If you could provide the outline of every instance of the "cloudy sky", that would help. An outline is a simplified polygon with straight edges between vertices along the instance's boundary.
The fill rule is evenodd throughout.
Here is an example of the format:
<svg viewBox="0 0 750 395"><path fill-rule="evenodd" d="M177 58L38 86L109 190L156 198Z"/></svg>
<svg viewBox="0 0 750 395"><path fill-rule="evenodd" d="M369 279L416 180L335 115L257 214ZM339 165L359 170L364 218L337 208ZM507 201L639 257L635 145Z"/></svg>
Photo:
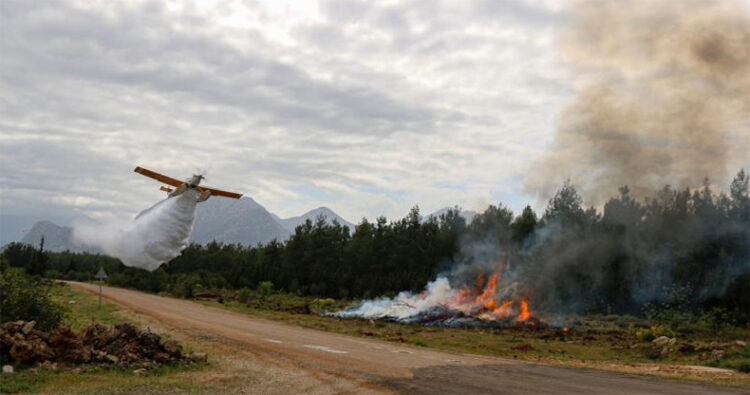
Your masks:
<svg viewBox="0 0 750 395"><path fill-rule="evenodd" d="M2 243L39 218L66 223L81 215L97 219L128 218L163 197L157 183L131 172L136 164L181 178L205 169L209 186L244 192L281 217L297 215L317 206L327 205L349 220L382 215L401 218L416 203L427 213L453 204L475 210L500 201L518 211L535 197L523 193L523 179L532 161L542 155L553 139L556 116L577 90L567 82L554 48L555 36L566 15L554 2L528 0L440 1L194 1L2 1L0 5L0 166Z"/></svg>

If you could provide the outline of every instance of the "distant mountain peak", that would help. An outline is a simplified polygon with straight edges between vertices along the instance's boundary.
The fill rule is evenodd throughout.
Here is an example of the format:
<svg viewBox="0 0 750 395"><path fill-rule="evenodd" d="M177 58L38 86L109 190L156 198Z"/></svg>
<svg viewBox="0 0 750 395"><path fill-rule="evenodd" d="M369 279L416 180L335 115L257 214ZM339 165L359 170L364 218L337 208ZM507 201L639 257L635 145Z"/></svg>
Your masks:
<svg viewBox="0 0 750 395"><path fill-rule="evenodd" d="M354 231L355 225L348 221L326 206L322 206L311 210L299 216L279 220L283 226L291 232L294 232L295 228L300 225L305 223L308 220L315 222L319 216L325 217L327 224L332 224L335 219L340 225L348 227L350 231Z"/></svg>
<svg viewBox="0 0 750 395"><path fill-rule="evenodd" d="M280 222L278 218L249 196L244 196L240 199L235 200L231 199L213 198L198 205L195 222L191 236L190 241L204 244L213 241L228 243L235 243L252 246L267 243L275 239L281 241L287 239L291 233Z"/></svg>
<svg viewBox="0 0 750 395"><path fill-rule="evenodd" d="M42 220L35 223L18 242L34 246L39 246L42 237L44 237L44 249L53 252L69 251L74 252L85 252L100 253L98 249L86 247L78 245L73 242L73 228L65 226L60 226L50 221Z"/></svg>

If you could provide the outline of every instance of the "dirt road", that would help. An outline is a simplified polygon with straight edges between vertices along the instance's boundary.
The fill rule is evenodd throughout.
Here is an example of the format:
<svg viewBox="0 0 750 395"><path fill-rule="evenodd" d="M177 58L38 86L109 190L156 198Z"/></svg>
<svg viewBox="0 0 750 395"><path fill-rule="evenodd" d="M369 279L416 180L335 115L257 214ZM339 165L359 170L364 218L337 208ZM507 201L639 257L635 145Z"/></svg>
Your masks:
<svg viewBox="0 0 750 395"><path fill-rule="evenodd" d="M287 362L307 371L320 371L346 380L367 383L363 389L387 392L480 394L487 393L538 394L551 393L606 394L706 394L743 393L723 388L645 377L624 375L593 370L561 368L497 358L463 354L457 354L307 329L205 306L189 301L162 297L118 288L104 287L103 297L115 303L183 331L213 338L220 338L262 355ZM72 286L98 293L98 285L70 282Z"/></svg>

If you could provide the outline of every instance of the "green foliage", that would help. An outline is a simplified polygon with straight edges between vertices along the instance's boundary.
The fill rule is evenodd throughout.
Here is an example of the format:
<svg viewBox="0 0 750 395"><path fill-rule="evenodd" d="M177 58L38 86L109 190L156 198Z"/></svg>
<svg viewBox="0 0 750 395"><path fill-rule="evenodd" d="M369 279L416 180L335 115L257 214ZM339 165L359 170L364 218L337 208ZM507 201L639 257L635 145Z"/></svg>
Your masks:
<svg viewBox="0 0 750 395"><path fill-rule="evenodd" d="M28 276L21 270L2 264L3 268L0 272L0 323L17 320L36 321L37 327L43 330L48 330L56 328L64 316L64 308L51 300L49 294L49 285L44 284L45 280L41 280Z"/></svg>
<svg viewBox="0 0 750 395"><path fill-rule="evenodd" d="M52 300L58 303L66 305L66 314L62 323L69 326L73 330L77 332L93 322L96 322L108 325L118 324L126 321L123 315L116 313L121 310L118 306L108 302L105 297L100 308L97 294L95 294L75 289L65 284L56 284L50 288L50 296Z"/></svg>
<svg viewBox="0 0 750 395"><path fill-rule="evenodd" d="M37 254L37 250L33 246L14 242L9 244L8 244L2 254L3 256L11 267L30 267Z"/></svg>
<svg viewBox="0 0 750 395"><path fill-rule="evenodd" d="M247 303L251 300L252 296L252 292L249 288L245 287L244 287L239 290L239 291L237 295L237 298L239 302L243 303Z"/></svg>
<svg viewBox="0 0 750 395"><path fill-rule="evenodd" d="M698 310L694 309L691 304L691 298L694 292L691 283L681 287L677 286L672 287L663 291L665 300L659 303L647 303L644 307L644 315L649 321L666 325L680 332L689 332L697 330L704 331L716 331L727 325L734 324L733 319L726 309L719 307L714 307Z"/></svg>
<svg viewBox="0 0 750 395"><path fill-rule="evenodd" d="M581 226L585 224L586 214L582 206L582 198L571 183L568 180L549 202L545 210L544 219L546 222L557 221L566 227Z"/></svg>
<svg viewBox="0 0 750 395"><path fill-rule="evenodd" d="M745 373L750 373L750 346L746 346L738 350L732 350L724 358L717 360L711 360L706 363L706 365L716 367L736 370Z"/></svg>
<svg viewBox="0 0 750 395"><path fill-rule="evenodd" d="M171 293L176 296L184 298L193 298L195 294L200 292L201 288L201 280L199 276L195 274L182 274L177 276L175 282L171 288Z"/></svg>
<svg viewBox="0 0 750 395"><path fill-rule="evenodd" d="M512 237L515 243L522 243L531 235L532 235L538 223L537 217L530 205L527 205L520 216L518 216L512 224Z"/></svg>
<svg viewBox="0 0 750 395"><path fill-rule="evenodd" d="M719 307L717 308L712 308L699 315L695 321L696 326L702 329L707 329L712 331L716 331L728 326L736 324L734 319L726 309Z"/></svg>
<svg viewBox="0 0 750 395"><path fill-rule="evenodd" d="M312 301L311 304L316 306L325 307L334 305L337 302L333 299L329 298L319 298Z"/></svg>
<svg viewBox="0 0 750 395"><path fill-rule="evenodd" d="M641 351L646 358L653 360L657 360L662 358L661 350L660 349L656 347L647 346L641 348Z"/></svg>
<svg viewBox="0 0 750 395"><path fill-rule="evenodd" d="M722 361L717 364L717 367L720 367L729 369L733 369L739 371L743 373L750 373L750 359L744 359L746 360L734 361Z"/></svg>
<svg viewBox="0 0 750 395"><path fill-rule="evenodd" d="M25 375L21 375L16 374L12 375L2 375L4 376L0 382L0 393L5 394L25 393L29 393L36 392L36 388L34 385L33 380Z"/></svg>
<svg viewBox="0 0 750 395"><path fill-rule="evenodd" d="M274 287L273 283L269 281L264 281L259 284L258 289L262 296L266 296L270 295L273 291Z"/></svg>

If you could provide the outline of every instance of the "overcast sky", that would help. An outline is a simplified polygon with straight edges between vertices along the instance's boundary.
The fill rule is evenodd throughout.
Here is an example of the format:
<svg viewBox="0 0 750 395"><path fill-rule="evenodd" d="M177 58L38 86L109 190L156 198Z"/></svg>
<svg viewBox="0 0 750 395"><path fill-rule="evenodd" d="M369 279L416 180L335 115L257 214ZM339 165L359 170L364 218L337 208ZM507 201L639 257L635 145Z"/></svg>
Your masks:
<svg viewBox="0 0 750 395"><path fill-rule="evenodd" d="M2 190L3 243L11 226L46 218L65 223L80 215L101 219L130 217L163 197L157 183L131 172L137 164L183 179L200 169L207 171L207 185L245 193L276 214L286 218L325 204L351 221L378 216L401 217L416 203L427 213L452 204L476 210L501 201L517 211L535 198L523 194L523 177L532 161L542 155L553 139L556 115L576 91L567 82L554 50L555 33L566 16L555 3L534 0L484 1L194 1L1 1L0 8L0 183Z"/></svg>

